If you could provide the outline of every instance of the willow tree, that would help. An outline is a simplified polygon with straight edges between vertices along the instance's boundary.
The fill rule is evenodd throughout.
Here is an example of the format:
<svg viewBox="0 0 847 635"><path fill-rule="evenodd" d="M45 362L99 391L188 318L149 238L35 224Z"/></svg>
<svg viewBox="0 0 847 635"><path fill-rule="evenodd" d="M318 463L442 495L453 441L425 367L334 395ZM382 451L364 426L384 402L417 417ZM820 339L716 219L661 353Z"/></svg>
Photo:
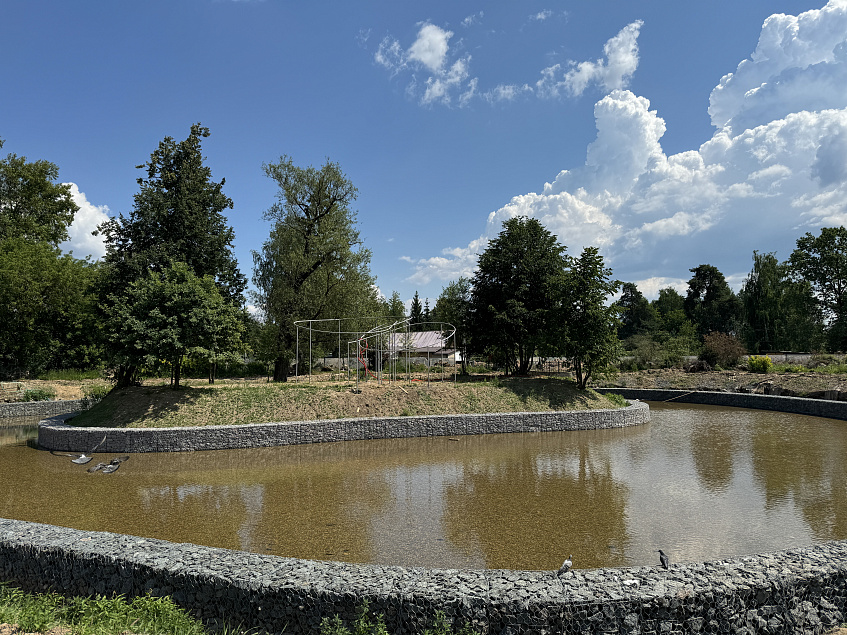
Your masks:
<svg viewBox="0 0 847 635"><path fill-rule="evenodd" d="M290 157L282 156L278 162L263 165L264 173L278 184L277 202L265 212L265 218L274 224L260 252L254 252L254 283L257 289L253 297L266 318L265 328L271 331L274 343L274 381L286 381L296 345L295 320L335 318L378 313L378 298L369 266L371 254L363 245L356 224L356 213L350 208L357 196L357 190L338 165L328 160L321 168L295 166Z"/></svg>

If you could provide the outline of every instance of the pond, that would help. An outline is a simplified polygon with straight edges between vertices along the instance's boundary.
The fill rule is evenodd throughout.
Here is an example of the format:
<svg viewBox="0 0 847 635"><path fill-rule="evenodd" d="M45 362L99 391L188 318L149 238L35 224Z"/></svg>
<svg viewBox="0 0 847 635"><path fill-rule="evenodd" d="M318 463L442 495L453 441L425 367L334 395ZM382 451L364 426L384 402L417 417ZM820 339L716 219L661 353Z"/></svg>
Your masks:
<svg viewBox="0 0 847 635"><path fill-rule="evenodd" d="M0 418L0 516L89 530L101 530L300 558L443 568L556 569L570 553L577 568L656 564L659 547L675 561L701 561L782 549L847 537L847 422L764 411L651 402L651 424L616 430L361 441L247 450L134 455L112 474L88 473L85 468L116 455L97 455L90 465L74 465L69 458L34 449L25 443L33 425Z"/></svg>

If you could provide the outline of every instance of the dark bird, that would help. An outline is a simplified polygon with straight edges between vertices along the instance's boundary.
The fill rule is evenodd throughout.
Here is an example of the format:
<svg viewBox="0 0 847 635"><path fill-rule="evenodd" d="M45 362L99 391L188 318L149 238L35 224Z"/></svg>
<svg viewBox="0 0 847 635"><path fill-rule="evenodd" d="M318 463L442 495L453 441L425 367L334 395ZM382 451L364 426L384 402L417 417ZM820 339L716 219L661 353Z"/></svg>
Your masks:
<svg viewBox="0 0 847 635"><path fill-rule="evenodd" d="M658 551L661 565L664 569L668 569L669 567L669 559L667 555L660 549Z"/></svg>
<svg viewBox="0 0 847 635"><path fill-rule="evenodd" d="M106 474L114 472L119 468L121 463L129 459L129 456L124 455L113 459L108 463L100 463L88 469L88 472L92 473L97 471L101 471Z"/></svg>
<svg viewBox="0 0 847 635"><path fill-rule="evenodd" d="M572 565L572 553L563 563L558 572L559 575L566 573L571 569Z"/></svg>

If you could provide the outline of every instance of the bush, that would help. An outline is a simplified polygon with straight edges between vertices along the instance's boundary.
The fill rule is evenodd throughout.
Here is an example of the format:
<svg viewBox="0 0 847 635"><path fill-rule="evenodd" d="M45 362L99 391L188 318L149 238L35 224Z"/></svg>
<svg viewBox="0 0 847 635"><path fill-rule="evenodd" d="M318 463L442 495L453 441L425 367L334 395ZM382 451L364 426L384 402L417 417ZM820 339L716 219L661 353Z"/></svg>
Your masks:
<svg viewBox="0 0 847 635"><path fill-rule="evenodd" d="M728 368L736 366L740 359L744 355L745 350L741 343L734 337L725 333L713 332L704 337L703 349L700 354L699 358L714 367L721 366L719 367Z"/></svg>
<svg viewBox="0 0 847 635"><path fill-rule="evenodd" d="M85 386L83 389L84 396L82 400L82 406L84 410L86 410L92 407L108 395L111 390L109 386L101 384Z"/></svg>
<svg viewBox="0 0 847 635"><path fill-rule="evenodd" d="M773 372L774 365L770 357L766 356L752 355L748 359L748 367L751 372L760 373L768 373Z"/></svg>
<svg viewBox="0 0 847 635"><path fill-rule="evenodd" d="M22 398L24 402L33 401L49 401L55 399L56 393L54 389L47 387L49 388L28 389L24 391Z"/></svg>

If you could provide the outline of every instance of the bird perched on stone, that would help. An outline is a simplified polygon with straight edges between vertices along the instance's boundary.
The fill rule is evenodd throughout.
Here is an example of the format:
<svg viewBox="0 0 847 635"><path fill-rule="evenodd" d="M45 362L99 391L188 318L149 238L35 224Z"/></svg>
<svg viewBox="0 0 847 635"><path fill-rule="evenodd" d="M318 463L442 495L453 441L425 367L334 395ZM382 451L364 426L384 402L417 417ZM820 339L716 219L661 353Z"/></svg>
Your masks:
<svg viewBox="0 0 847 635"><path fill-rule="evenodd" d="M573 563L572 562L572 553L564 562L558 571L558 576L568 572L571 568Z"/></svg>
<svg viewBox="0 0 847 635"><path fill-rule="evenodd" d="M669 559L667 555L660 549L658 551L661 565L664 569L668 569L669 567Z"/></svg>

